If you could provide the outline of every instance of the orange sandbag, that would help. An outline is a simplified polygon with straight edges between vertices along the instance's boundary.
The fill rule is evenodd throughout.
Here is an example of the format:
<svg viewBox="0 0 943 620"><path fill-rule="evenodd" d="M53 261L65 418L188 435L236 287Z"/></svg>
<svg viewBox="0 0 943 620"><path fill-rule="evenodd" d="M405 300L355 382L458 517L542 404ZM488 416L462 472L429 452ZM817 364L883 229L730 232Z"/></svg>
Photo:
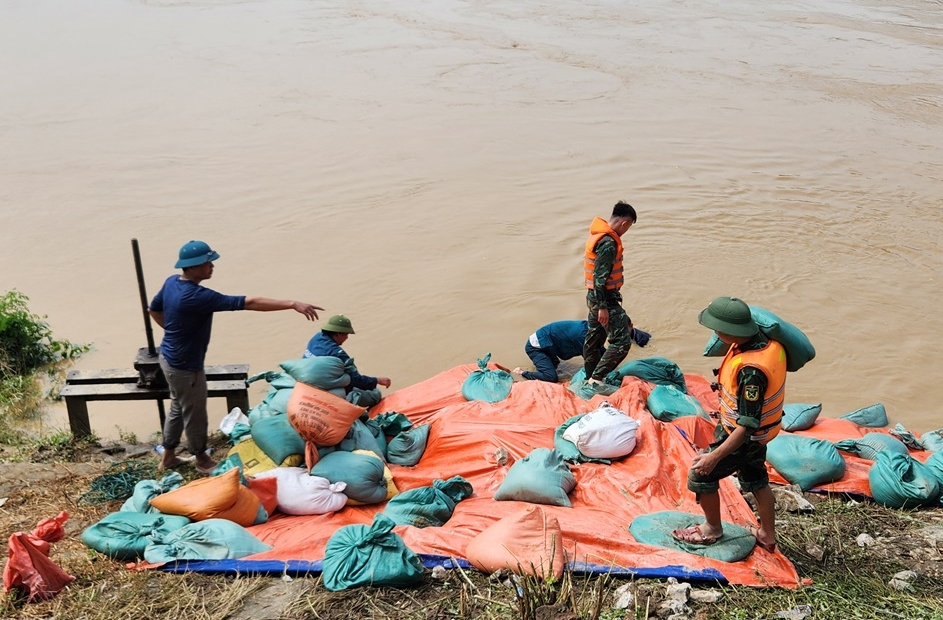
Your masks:
<svg viewBox="0 0 943 620"><path fill-rule="evenodd" d="M49 559L50 543L61 540L64 536L63 524L68 518L67 512L62 512L56 517L39 521L36 528L30 533L24 532L15 532L10 536L8 544L8 561L4 568L3 577L5 592L15 588L23 590L29 602L44 600L52 597L75 579Z"/></svg>
<svg viewBox="0 0 943 620"><path fill-rule="evenodd" d="M338 444L346 436L355 420L364 413L365 409L352 404L341 398L318 388L299 382L293 388L287 407L288 420L302 438L309 442L324 446L332 446Z"/></svg>
<svg viewBox="0 0 943 620"><path fill-rule="evenodd" d="M259 478L247 477L249 488L260 500L264 509L269 517L273 514L277 507L277 485L278 479L274 477Z"/></svg>
<svg viewBox="0 0 943 620"><path fill-rule="evenodd" d="M502 569L508 569L515 573L532 575L542 578L552 577L561 578L566 562L560 525L556 517L550 516L538 505L532 505L517 513L499 520L484 530L468 543L465 554L468 561L480 570L489 573Z"/></svg>
<svg viewBox="0 0 943 620"><path fill-rule="evenodd" d="M255 522L261 502L258 497L240 483L239 470L234 468L216 477L201 478L175 490L161 494L150 500L150 504L161 513L186 516L195 521L200 521L212 518L225 518L245 527L251 526Z"/></svg>

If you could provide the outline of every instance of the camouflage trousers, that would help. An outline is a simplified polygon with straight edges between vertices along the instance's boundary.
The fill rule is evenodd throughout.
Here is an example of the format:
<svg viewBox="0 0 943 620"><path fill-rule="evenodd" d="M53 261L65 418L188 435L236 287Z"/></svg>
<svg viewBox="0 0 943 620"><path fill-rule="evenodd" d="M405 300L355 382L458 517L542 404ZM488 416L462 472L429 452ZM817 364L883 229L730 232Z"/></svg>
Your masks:
<svg viewBox="0 0 943 620"><path fill-rule="evenodd" d="M599 323L596 312L590 308L588 316L589 327L584 343L583 355L586 377L601 381L625 359L631 347L632 342L631 337L633 324L623 308L619 305L608 306L609 316L608 326L603 326ZM609 343L608 349L604 346L607 339Z"/></svg>

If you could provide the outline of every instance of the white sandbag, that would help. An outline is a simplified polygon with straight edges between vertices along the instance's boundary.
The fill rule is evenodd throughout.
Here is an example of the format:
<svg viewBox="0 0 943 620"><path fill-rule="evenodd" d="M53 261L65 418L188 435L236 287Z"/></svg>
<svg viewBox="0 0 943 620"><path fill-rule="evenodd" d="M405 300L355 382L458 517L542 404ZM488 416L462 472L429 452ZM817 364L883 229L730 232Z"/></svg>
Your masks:
<svg viewBox="0 0 943 620"><path fill-rule="evenodd" d="M343 492L347 486L345 482L332 483L325 478L309 475L305 469L300 467L279 467L256 474L255 478L277 477L277 490L278 510L288 515L307 515L332 513L341 509L346 505L348 498Z"/></svg>
<svg viewBox="0 0 943 620"><path fill-rule="evenodd" d="M610 459L622 457L631 453L636 445L636 433L640 423L608 402L604 402L600 407L586 414L577 422L568 427L563 434L564 439L574 444L584 456L591 458Z"/></svg>

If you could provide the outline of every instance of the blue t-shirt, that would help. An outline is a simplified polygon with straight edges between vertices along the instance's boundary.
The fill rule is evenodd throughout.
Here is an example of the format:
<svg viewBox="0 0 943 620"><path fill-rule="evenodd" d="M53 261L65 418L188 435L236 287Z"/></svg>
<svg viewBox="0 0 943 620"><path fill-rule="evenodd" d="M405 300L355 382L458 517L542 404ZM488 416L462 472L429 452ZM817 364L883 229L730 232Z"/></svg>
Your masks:
<svg viewBox="0 0 943 620"><path fill-rule="evenodd" d="M304 358L323 356L330 356L335 357L343 361L351 378L351 383L344 389L348 394L355 388L370 390L377 388L377 378L360 374L350 356L330 337L321 331L311 338L302 356Z"/></svg>
<svg viewBox="0 0 943 620"><path fill-rule="evenodd" d="M150 310L163 313L164 323L164 335L160 347L160 352L171 367L183 370L197 371L203 369L205 356L210 339L214 312L243 310L245 306L245 296L226 296L188 280L183 279L178 275L173 275L166 280L162 288L153 299L150 305Z"/></svg>

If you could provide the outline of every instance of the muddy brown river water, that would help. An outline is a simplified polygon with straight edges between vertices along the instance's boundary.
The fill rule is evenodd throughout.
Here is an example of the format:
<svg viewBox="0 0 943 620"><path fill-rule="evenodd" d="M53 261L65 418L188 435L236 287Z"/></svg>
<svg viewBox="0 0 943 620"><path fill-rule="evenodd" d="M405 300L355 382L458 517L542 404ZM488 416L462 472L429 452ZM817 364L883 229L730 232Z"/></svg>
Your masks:
<svg viewBox="0 0 943 620"><path fill-rule="evenodd" d="M490 353L508 368L528 362L522 348L529 333L548 321L585 317L581 254L590 220L623 198L638 208L639 222L627 235L625 306L637 325L655 334L649 349L630 351L630 358L657 355L674 360L685 372L708 374L713 364L700 354L709 333L696 322L696 313L716 295L732 294L773 311L804 330L817 348L817 359L788 379L787 402L821 403L830 417L881 401L892 419L917 432L943 426L939 352L943 349L943 248L943 5L938 1L608 1L257 1L3 0L0 14L0 290L20 289L61 337L96 345L79 368L128 367L145 338L129 241L140 240L149 295L171 273L178 247L190 238L205 239L222 255L209 285L221 292L301 299L350 316L357 331L345 346L365 373L391 376L395 390ZM256 373L298 356L317 327L296 313L244 313L217 316L208 363L248 363ZM92 429L106 438L127 430L143 438L159 429L153 405L92 404ZM48 424L65 425L64 407L56 407ZM224 414L222 402L212 402L214 422Z"/></svg>

